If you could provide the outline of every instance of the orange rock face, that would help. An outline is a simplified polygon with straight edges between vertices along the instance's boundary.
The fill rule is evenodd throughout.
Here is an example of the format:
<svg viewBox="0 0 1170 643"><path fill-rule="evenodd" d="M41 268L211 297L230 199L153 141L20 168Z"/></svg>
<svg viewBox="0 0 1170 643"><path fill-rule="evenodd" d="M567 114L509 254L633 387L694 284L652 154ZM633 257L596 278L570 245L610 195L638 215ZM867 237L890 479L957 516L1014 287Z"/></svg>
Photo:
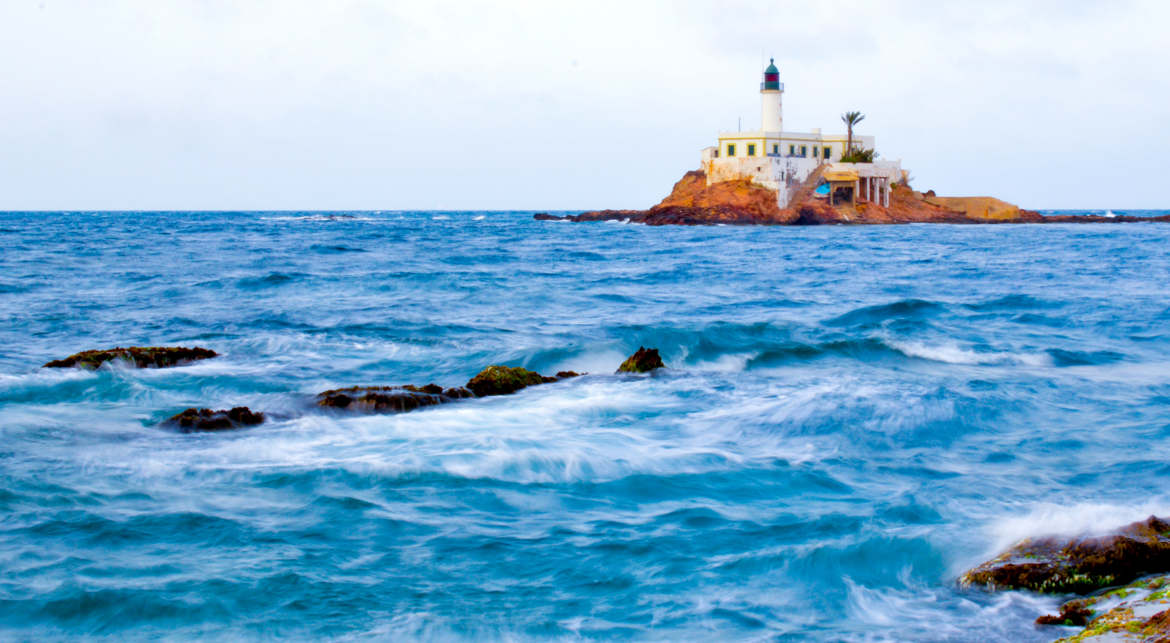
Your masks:
<svg viewBox="0 0 1170 643"><path fill-rule="evenodd" d="M753 183L748 179L720 182L707 186L706 174L700 170L687 172L675 185L671 193L649 211L671 211L678 208L691 208L701 210L711 210L714 216L733 212L739 217L745 217L762 222L782 223L786 219L794 218L791 212L785 212L779 208L775 191Z"/></svg>

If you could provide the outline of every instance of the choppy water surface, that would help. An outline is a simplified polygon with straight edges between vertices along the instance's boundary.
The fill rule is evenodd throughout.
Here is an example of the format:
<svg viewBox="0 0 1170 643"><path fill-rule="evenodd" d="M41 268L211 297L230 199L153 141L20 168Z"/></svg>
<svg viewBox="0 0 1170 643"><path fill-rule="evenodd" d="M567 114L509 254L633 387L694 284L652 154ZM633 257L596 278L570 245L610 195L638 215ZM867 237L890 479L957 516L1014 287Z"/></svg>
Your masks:
<svg viewBox="0 0 1170 643"><path fill-rule="evenodd" d="M529 213L382 213L328 216L311 213L0 214L0 637L17 640L74 637L569 639L1052 639L1063 632L1033 628L1031 620L1060 599L963 591L954 584L958 573L1024 533L1112 525L1170 510L1170 225L646 228L634 225L535 223ZM492 362L593 374L515 394L392 416L335 416L313 410L307 397L326 388L358 384L460 384ZM184 344L211 347L224 357L173 370L58 371L37 366L78 350L131 344ZM186 406L267 410L272 422L237 433L182 435L155 425ZM610 374L639 345L659 347L670 369L651 377Z"/></svg>

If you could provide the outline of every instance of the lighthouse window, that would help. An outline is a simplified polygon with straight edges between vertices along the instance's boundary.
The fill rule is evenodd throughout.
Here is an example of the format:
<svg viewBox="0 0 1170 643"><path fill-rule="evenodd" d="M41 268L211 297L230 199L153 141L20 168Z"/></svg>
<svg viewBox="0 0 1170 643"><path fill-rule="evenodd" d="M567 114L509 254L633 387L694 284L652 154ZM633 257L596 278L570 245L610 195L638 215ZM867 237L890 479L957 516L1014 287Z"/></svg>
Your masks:
<svg viewBox="0 0 1170 643"><path fill-rule="evenodd" d="M831 157L831 147L827 146L823 148L823 158L828 159Z"/></svg>
<svg viewBox="0 0 1170 643"><path fill-rule="evenodd" d="M779 146L778 144L774 144L772 150L772 154L775 155L779 155Z"/></svg>
<svg viewBox="0 0 1170 643"><path fill-rule="evenodd" d="M791 156L795 156L795 145L790 144L789 149L789 155Z"/></svg>
<svg viewBox="0 0 1170 643"><path fill-rule="evenodd" d="M816 158L818 154L818 151L816 147L814 147L813 150L813 157Z"/></svg>
<svg viewBox="0 0 1170 643"><path fill-rule="evenodd" d="M733 144L729 144L727 147L727 156L730 157L734 157L736 152L736 146Z"/></svg>
<svg viewBox="0 0 1170 643"><path fill-rule="evenodd" d="M800 155L802 158L807 156L807 147L808 146L802 145L800 149Z"/></svg>
<svg viewBox="0 0 1170 643"><path fill-rule="evenodd" d="M747 147L747 155L750 156L755 156L756 154L756 146L753 144L748 144Z"/></svg>

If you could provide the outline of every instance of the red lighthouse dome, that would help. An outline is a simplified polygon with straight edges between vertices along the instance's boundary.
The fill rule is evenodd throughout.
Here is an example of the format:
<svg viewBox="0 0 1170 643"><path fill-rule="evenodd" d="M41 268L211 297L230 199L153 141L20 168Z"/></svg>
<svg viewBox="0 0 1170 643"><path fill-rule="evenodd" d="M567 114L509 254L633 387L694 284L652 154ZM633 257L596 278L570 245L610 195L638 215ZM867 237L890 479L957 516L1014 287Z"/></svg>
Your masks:
<svg viewBox="0 0 1170 643"><path fill-rule="evenodd" d="M779 81L779 70L774 64L774 59L770 59L770 64L764 71L764 79L760 90L782 90L782 87Z"/></svg>

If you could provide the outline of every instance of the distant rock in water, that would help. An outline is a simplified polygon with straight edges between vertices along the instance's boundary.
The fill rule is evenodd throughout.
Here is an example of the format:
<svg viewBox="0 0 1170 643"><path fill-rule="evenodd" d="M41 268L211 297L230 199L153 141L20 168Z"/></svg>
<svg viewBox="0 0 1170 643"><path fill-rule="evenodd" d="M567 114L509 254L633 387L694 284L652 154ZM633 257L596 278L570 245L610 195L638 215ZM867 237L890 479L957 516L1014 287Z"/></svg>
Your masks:
<svg viewBox="0 0 1170 643"><path fill-rule="evenodd" d="M649 372L656 369L665 367L657 349L647 349L641 346L637 351L623 362L616 372L639 373Z"/></svg>
<svg viewBox="0 0 1170 643"><path fill-rule="evenodd" d="M552 382L581 375L572 371L561 371L554 377L543 376L538 373L523 368L493 365L484 369L467 383L466 387L443 388L435 384L394 386L358 386L327 391L316 395L317 406L372 413L393 413L410 411L425 407L434 406L468 398L507 395L532 385Z"/></svg>
<svg viewBox="0 0 1170 643"><path fill-rule="evenodd" d="M1105 587L1124 584L1144 575L1170 572L1170 523L1151 515L1147 520L1130 524L1106 536L1068 539L1048 538L1025 539L997 557L967 572L959 579L962 585L984 586L989 589L1024 589L1049 593L1087 593Z"/></svg>
<svg viewBox="0 0 1170 643"><path fill-rule="evenodd" d="M326 391L317 395L317 406L352 410L370 413L390 413L410 411L418 408L443 404L459 399L473 397L472 393L464 388L443 388L433 383L420 387L411 385L399 386L387 386L353 387Z"/></svg>
<svg viewBox="0 0 1170 643"><path fill-rule="evenodd" d="M189 408L165 421L163 425L174 425L184 432L229 430L261 424L266 420L263 413L251 411L248 407L235 407L229 410L220 410Z"/></svg>
<svg viewBox="0 0 1170 643"><path fill-rule="evenodd" d="M528 386L557 381L556 377L547 377L535 372L519 367L512 367L493 365L485 368L470 380L466 385L475 395L481 397L511 394Z"/></svg>
<svg viewBox="0 0 1170 643"><path fill-rule="evenodd" d="M105 361L118 360L130 363L139 368L155 367L160 368L175 366L195 361L212 358L218 355L214 350L198 347L117 347L112 349L83 351L62 359L48 362L43 366L49 368L66 368L73 367L89 369L98 369Z"/></svg>

